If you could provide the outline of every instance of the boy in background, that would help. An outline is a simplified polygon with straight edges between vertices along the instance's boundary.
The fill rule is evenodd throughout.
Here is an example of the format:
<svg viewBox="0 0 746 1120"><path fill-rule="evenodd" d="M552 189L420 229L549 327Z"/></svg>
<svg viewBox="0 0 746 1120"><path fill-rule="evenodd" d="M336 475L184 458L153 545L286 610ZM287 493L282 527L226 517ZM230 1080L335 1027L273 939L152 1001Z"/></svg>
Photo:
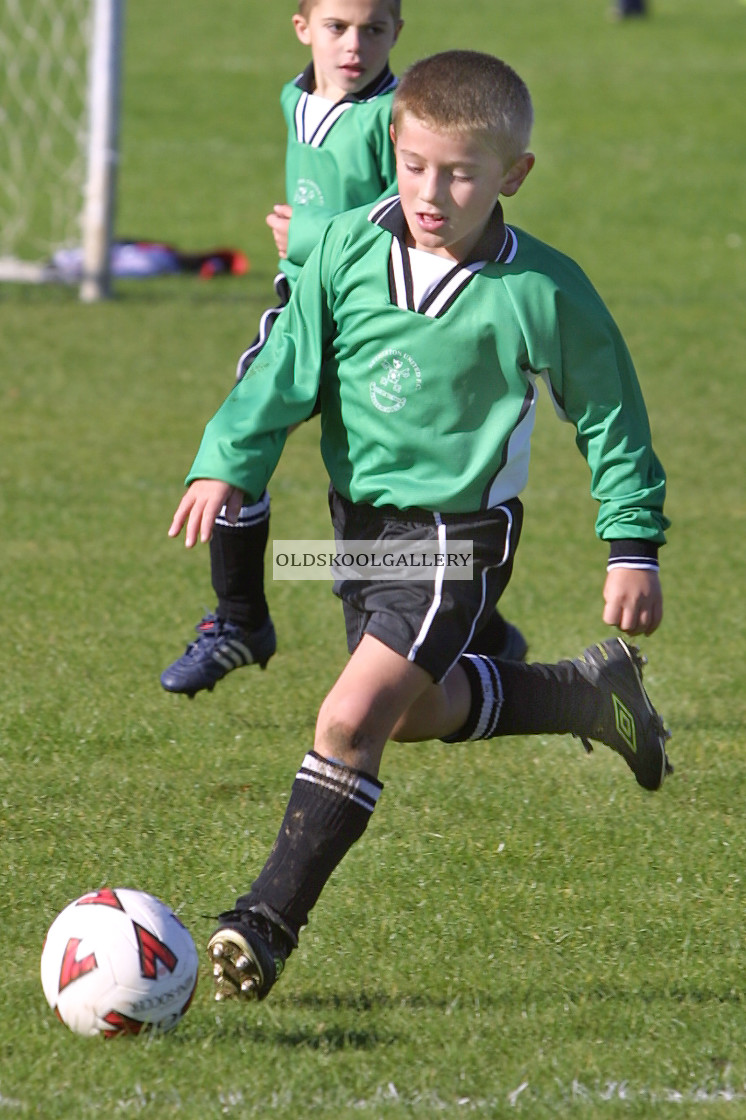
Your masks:
<svg viewBox="0 0 746 1120"><path fill-rule="evenodd" d="M525 664L467 652L509 581L520 530L538 381L543 379L560 414L573 424L599 506L595 530L609 545L603 620L628 634L653 633L663 617L657 553L664 540L665 475L652 447L648 418L634 367L618 328L588 278L572 260L523 231L505 224L499 198L517 193L535 163L528 149L533 113L529 91L513 69L494 57L470 51L449 51L418 63L405 74L394 98L393 122L399 196L338 217L327 227L251 376L238 384L208 426L169 531L175 537L186 525L186 547L209 539L218 509L236 510L246 495L261 495L281 453L288 428L309 416L321 392L321 451L331 480L330 504L338 547L357 540L425 542L446 557L451 539L473 542L474 578L444 583L442 567L426 582L345 579L334 587L344 606L350 660L320 706L313 747L303 758L273 850L249 891L221 916L209 942L218 997L264 998L270 991L333 870L364 831L383 788L377 777L386 740L463 742L511 735L572 733L587 747L595 739L622 755L641 786L654 791L670 770L665 748L667 733L643 686L639 652L620 638L609 638L557 664ZM468 762L452 748L455 781Z"/></svg>
<svg viewBox="0 0 746 1120"><path fill-rule="evenodd" d="M237 378L243 377L262 349L277 318L287 301L306 261L332 216L384 197L395 189L396 173L390 130L391 104L397 81L389 67L389 55L402 28L401 0L301 0L292 21L299 40L311 49L311 63L297 78L283 86L281 103L288 130L285 170L288 203L277 204L267 219L278 249L280 271L274 283L280 303L262 314L258 336L238 361ZM164 689L193 696L200 689L210 689L232 669L258 662L263 669L276 648L276 638L264 591L264 557L269 533L270 499L266 489L256 500L243 504L235 522L218 513L210 545L212 583L218 606L196 625L197 639L160 675ZM519 631L495 613L482 636L491 651L515 658L525 657L526 643Z"/></svg>

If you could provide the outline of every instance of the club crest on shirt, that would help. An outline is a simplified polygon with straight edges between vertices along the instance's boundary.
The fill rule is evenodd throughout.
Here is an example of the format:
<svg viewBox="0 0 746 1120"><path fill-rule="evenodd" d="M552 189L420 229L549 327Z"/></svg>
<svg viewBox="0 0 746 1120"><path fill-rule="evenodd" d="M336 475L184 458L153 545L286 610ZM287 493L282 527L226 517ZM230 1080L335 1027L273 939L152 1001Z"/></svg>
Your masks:
<svg viewBox="0 0 746 1120"><path fill-rule="evenodd" d="M297 181L293 201L293 205L301 206L310 204L319 205L324 205L324 196L320 186L312 180L302 178Z"/></svg>
<svg viewBox="0 0 746 1120"><path fill-rule="evenodd" d="M388 414L403 409L412 393L420 390L422 386L422 376L420 368L411 356L399 350L389 348L376 355L369 365L370 371L376 371L376 375L369 385L371 401L378 410Z"/></svg>

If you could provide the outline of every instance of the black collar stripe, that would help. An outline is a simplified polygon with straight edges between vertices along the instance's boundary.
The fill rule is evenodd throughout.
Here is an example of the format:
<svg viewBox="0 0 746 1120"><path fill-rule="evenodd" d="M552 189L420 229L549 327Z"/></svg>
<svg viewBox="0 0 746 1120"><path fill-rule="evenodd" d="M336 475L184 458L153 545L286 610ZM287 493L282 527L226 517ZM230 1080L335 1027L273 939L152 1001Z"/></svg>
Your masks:
<svg viewBox="0 0 746 1120"><path fill-rule="evenodd" d="M400 308L406 310L414 310L413 286L409 256L405 246L396 238L392 243L390 277L390 292L392 300Z"/></svg>
<svg viewBox="0 0 746 1120"><path fill-rule="evenodd" d="M372 90L368 87L359 94L356 98L358 100L371 100L396 88L398 84L398 79L387 67L378 78L374 80L375 84Z"/></svg>
<svg viewBox="0 0 746 1120"><path fill-rule="evenodd" d="M419 312L433 319L447 310L481 266L476 265L463 268L459 265L454 266L422 301L419 306L415 306L411 259L406 247L400 239L394 238L391 249L389 274L390 284L390 299L401 309Z"/></svg>
<svg viewBox="0 0 746 1120"><path fill-rule="evenodd" d="M319 148L329 132L341 115L352 107L352 102L340 102L332 106L319 123L313 132L307 127L306 116L308 100L312 95L307 93L303 93L296 107L295 116L296 137L299 142L308 144L313 147Z"/></svg>
<svg viewBox="0 0 746 1120"><path fill-rule="evenodd" d="M330 130L343 114L352 107L352 102L341 102L334 106L325 116L310 139L310 142L313 147L320 147Z"/></svg>
<svg viewBox="0 0 746 1120"><path fill-rule="evenodd" d="M389 212L396 210L399 205L398 195L384 199L375 205L368 215L368 220L375 224L381 225L385 228L390 228L383 220Z"/></svg>
<svg viewBox="0 0 746 1120"><path fill-rule="evenodd" d="M422 301L419 307L414 306L413 285L410 260L405 241L406 227L399 197L394 196L376 205L369 213L368 220L386 229L393 235L389 267L390 298L397 307L421 313L432 318L440 317L448 310L471 280L489 263L510 263L516 255L518 242L514 231L502 223L502 210L495 212L496 223L487 233L495 256L454 266Z"/></svg>
<svg viewBox="0 0 746 1120"><path fill-rule="evenodd" d="M457 266L448 273L443 278L423 301L418 309L422 313L434 318L446 311L460 294L476 273L481 270L486 262L479 262L465 267Z"/></svg>
<svg viewBox="0 0 746 1120"><path fill-rule="evenodd" d="M482 257L474 257L474 261L505 263L512 261L517 249L517 239L513 231L504 224L501 207L498 201L491 221L484 236L476 250L482 250ZM368 215L368 220L385 228L402 242L406 240L407 230L399 196L395 195L374 206ZM474 262L466 261L467 265Z"/></svg>

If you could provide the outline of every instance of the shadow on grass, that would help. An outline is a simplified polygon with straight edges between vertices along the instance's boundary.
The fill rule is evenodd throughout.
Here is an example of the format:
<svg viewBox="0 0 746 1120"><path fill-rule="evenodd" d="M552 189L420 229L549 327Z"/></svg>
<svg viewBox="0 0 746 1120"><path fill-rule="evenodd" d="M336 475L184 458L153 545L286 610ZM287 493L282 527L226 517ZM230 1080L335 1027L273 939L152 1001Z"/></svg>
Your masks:
<svg viewBox="0 0 746 1120"><path fill-rule="evenodd" d="M170 1043L191 1047L198 1039L264 1048L304 1049L321 1053L374 1052L400 1046L413 1037L407 1013L448 1016L460 1002L462 1011L475 1001L482 1013L500 1014L506 1010L515 1010L515 994L507 991L471 993L455 999L423 992L400 994L382 991L276 996L272 1004L221 1004L214 1020L191 1021L187 1028L168 1036ZM594 986L565 993L562 998L576 1007L604 1004L626 1004L643 1002L646 1006L659 1005L663 1015L683 1006L700 1009L707 1005L742 1004L744 997L735 989L719 989L680 985L658 986L639 991L613 985ZM557 1004L557 990L530 989L523 996L523 1003L550 1006ZM390 1015L397 1012L405 1014L397 1030ZM388 1016L382 1024L381 1015Z"/></svg>
<svg viewBox="0 0 746 1120"><path fill-rule="evenodd" d="M234 1003L223 1005L209 1032L210 1038L252 1043L257 1046L301 1048L328 1053L348 1051L370 1051L400 1045L402 1040L399 1034L388 1025L382 1030L380 1022L366 1024L365 1020L356 1018L354 1026L330 1021L336 1017L343 1020L368 1014L373 1019L383 1012L395 1010L414 1011L420 1010L445 1011L449 1001L422 994L399 996L381 992L310 994L276 999L272 1006ZM194 1032L184 1031L181 1036L185 1043L194 1043ZM310 1014L312 1021L305 1023L297 1021Z"/></svg>
<svg viewBox="0 0 746 1120"><path fill-rule="evenodd" d="M236 1016L221 1017L208 1034L213 1042L218 1039L233 1042L248 1042L255 1046L272 1048L283 1047L291 1049L303 1048L324 1053L357 1052L368 1052L399 1045L401 1040L395 1032L388 1030L384 1032L371 1026L346 1027L340 1024L315 1023L306 1026L296 1023L285 1027L277 1023L268 1023L265 1018L256 1019L257 1011L254 1007L237 1009ZM185 1031L182 1036L186 1044L193 1045L194 1038Z"/></svg>
<svg viewBox="0 0 746 1120"><path fill-rule="evenodd" d="M337 1027L323 1027L319 1029L297 1029L293 1031L272 1031L267 1040L271 1046L281 1045L295 1048L300 1047L324 1052L359 1051L370 1051L384 1047L398 1045L400 1040L393 1032L388 1032L384 1035L374 1030L348 1029Z"/></svg>

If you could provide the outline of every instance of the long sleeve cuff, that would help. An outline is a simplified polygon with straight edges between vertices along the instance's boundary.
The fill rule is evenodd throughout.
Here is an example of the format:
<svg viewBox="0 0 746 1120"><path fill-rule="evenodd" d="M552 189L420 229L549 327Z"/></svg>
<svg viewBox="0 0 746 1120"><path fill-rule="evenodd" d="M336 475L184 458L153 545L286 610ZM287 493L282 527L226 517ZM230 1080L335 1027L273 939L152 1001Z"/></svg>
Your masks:
<svg viewBox="0 0 746 1120"><path fill-rule="evenodd" d="M609 557L607 565L607 571L618 567L623 568L658 571L659 567L658 553L659 545L650 541L639 539L624 539L609 542Z"/></svg>

